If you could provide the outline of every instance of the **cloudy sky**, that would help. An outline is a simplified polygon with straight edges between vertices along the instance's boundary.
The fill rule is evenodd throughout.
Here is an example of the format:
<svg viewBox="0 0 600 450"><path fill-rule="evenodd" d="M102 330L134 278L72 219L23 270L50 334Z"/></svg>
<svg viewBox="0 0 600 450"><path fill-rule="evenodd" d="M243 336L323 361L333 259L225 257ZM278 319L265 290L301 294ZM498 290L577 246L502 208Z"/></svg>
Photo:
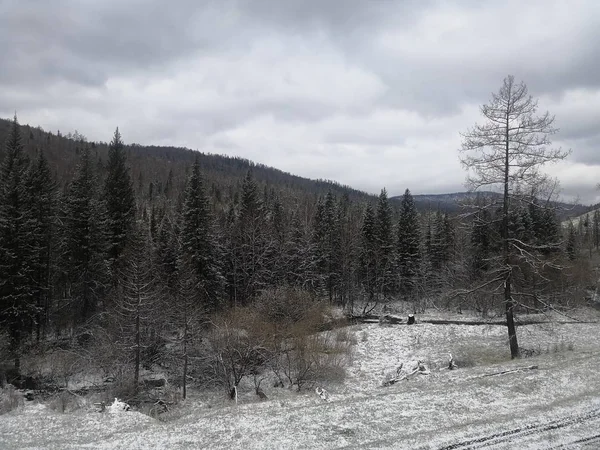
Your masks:
<svg viewBox="0 0 600 450"><path fill-rule="evenodd" d="M566 200L578 195L582 203L600 202L600 92L600 1L496 0L433 1L423 0L172 0L0 0L0 116L8 118L17 110L21 122L64 133L77 130L92 140L108 141L118 125L126 142L183 146L207 152L241 156L306 177L332 179L376 194L384 185L393 196L408 187L415 193L439 193L463 190L465 175L458 162L459 134L479 120L478 106L488 101L508 73L525 82L541 108L555 114L560 133L554 136L555 145L573 149L569 160L550 169L559 177Z"/></svg>

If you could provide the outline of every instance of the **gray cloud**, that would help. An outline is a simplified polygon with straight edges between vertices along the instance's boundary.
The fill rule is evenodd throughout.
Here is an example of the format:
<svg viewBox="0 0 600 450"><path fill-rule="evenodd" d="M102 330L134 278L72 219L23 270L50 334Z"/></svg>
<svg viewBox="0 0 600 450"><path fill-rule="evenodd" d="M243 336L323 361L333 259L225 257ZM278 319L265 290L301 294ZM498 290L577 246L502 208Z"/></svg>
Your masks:
<svg viewBox="0 0 600 450"><path fill-rule="evenodd" d="M178 145L251 158L304 176L328 178L376 193L384 184L393 195L408 187L414 192L461 191L465 175L458 163L459 133L479 119L478 110L509 72L528 83L532 94L540 99L540 109L554 113L561 131L555 138L556 144L574 150L568 164L551 170L562 179L565 195L592 202L598 197L592 180L600 164L600 76L600 3L593 0L555 1L470 1L466 2L363 0L221 0L163 2L156 0L60 0L52 3L35 0L6 0L0 3L0 37L4 51L0 64L0 114L6 118L18 109L21 120L53 130L80 130L91 139L107 140L117 124L129 142Z"/></svg>

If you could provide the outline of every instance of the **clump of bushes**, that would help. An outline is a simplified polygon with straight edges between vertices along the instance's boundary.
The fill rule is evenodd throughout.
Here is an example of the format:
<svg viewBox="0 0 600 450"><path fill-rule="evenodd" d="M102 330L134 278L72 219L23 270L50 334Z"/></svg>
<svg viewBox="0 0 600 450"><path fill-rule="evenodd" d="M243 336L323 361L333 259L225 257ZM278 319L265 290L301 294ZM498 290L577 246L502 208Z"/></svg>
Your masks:
<svg viewBox="0 0 600 450"><path fill-rule="evenodd" d="M219 384L230 390L238 385L244 377L253 376L255 381L267 372L272 373L279 381L280 385L294 386L299 390L308 385L323 381L342 381L345 375L345 367L351 347L355 340L350 336L333 331L321 332L327 319L327 306L309 292L289 287L267 290L261 294L252 306L234 309L215 317L212 322L212 328L208 335L205 357L205 379Z"/></svg>

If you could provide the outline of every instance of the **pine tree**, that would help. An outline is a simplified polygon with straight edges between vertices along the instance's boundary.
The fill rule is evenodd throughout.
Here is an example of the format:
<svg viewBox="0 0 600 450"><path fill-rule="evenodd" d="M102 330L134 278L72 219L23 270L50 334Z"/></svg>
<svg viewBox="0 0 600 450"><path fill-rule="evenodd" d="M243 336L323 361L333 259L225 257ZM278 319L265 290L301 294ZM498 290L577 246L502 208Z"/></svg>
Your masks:
<svg viewBox="0 0 600 450"><path fill-rule="evenodd" d="M28 160L24 157L19 124L15 115L5 146L5 153L0 170L0 325L8 332L10 340L9 345L15 365L15 371L20 372L20 349L24 334L31 330L34 319L38 312L34 293L35 289L33 282L35 271L34 254L28 240L32 237L28 232L27 223L29 208L25 183Z"/></svg>
<svg viewBox="0 0 600 450"><path fill-rule="evenodd" d="M135 200L133 187L129 169L126 164L126 154L118 127L109 146L107 166L107 174L104 186L104 196L106 211L106 223L105 227L108 239L108 254L111 270L114 276L119 267L122 254L126 249L132 238L135 221Z"/></svg>
<svg viewBox="0 0 600 450"><path fill-rule="evenodd" d="M407 188L401 201L400 214L397 229L397 245L396 249L398 273L400 280L400 290L402 294L408 297L413 296L421 271L421 258L420 227L419 220L414 201L409 189ZM431 236L429 242L432 252L434 252L434 240Z"/></svg>
<svg viewBox="0 0 600 450"><path fill-rule="evenodd" d="M223 283L220 264L221 260L216 240L214 236L213 221L203 183L197 158L192 167L192 172L190 176L184 197L181 232L182 251L185 256L194 277L194 284L197 294L207 313L213 313L219 309Z"/></svg>

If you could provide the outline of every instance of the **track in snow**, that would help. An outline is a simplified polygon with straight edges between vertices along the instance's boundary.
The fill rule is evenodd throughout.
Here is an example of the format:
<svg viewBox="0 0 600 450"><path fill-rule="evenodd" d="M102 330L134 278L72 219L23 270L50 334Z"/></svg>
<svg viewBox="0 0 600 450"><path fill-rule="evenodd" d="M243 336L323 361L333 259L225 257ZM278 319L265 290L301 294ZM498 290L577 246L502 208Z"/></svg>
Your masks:
<svg viewBox="0 0 600 450"><path fill-rule="evenodd" d="M535 442L542 442L546 436L545 433L556 430L561 430L565 431L565 437L568 441L568 428L584 424L590 431L594 430L593 435L583 438L576 438L566 443L551 448L559 449L562 448L570 448L574 445L586 447L587 446L600 441L600 435L596 431L600 426L600 408L595 408L590 411L583 413L570 415L545 422L529 424L509 430L463 441L441 447L440 450L476 449L496 446L509 443L516 448L521 447L518 443ZM589 422L594 422L597 421L596 426L589 426ZM577 436L581 436L578 432Z"/></svg>

